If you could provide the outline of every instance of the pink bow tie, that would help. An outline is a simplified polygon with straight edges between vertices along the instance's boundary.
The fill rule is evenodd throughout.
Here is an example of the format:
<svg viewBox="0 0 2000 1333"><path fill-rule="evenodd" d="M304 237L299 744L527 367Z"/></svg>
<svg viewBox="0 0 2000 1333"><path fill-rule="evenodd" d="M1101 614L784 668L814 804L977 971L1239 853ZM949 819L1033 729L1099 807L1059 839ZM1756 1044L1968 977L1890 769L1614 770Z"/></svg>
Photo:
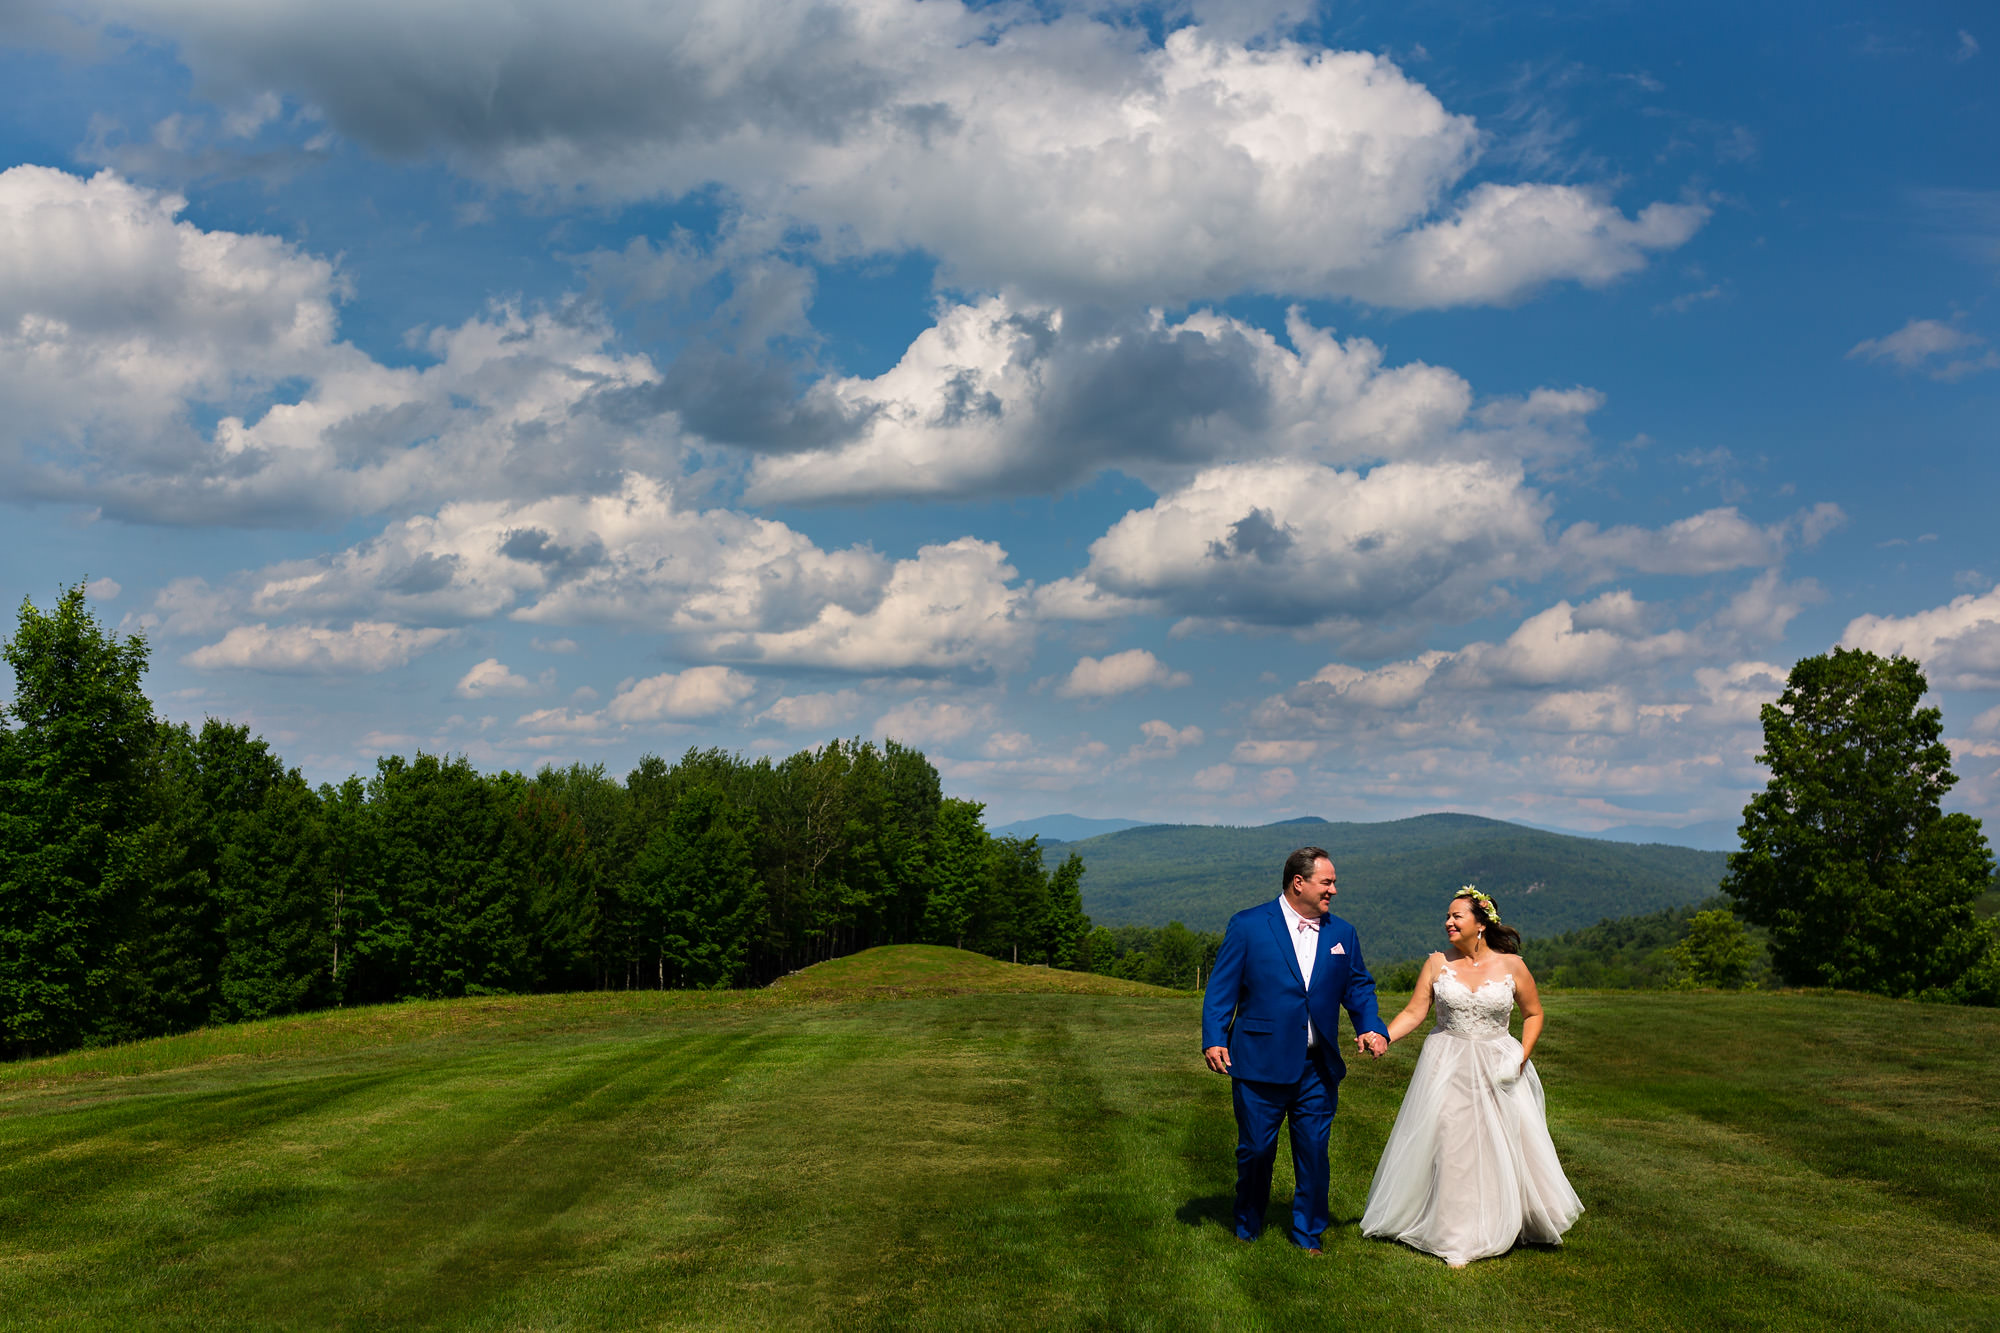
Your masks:
<svg viewBox="0 0 2000 1333"><path fill-rule="evenodd" d="M1316 933L1320 928L1321 922L1316 919L1301 919L1297 923L1297 931L1302 933L1310 929Z"/></svg>

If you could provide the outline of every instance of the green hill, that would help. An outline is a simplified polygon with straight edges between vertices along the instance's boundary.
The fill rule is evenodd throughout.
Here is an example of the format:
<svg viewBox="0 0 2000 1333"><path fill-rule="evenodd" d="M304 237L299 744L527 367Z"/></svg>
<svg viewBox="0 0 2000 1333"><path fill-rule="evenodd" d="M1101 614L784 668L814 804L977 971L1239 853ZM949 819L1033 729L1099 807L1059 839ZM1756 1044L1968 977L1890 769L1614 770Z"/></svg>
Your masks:
<svg viewBox="0 0 2000 1333"><path fill-rule="evenodd" d="M781 978L771 986L771 993L785 998L831 1000L1010 993L1041 993L1160 996L1173 993L1141 982L1037 966L1020 966L949 946L903 945L876 948L820 963Z"/></svg>
<svg viewBox="0 0 2000 1333"><path fill-rule="evenodd" d="M1163 925L1175 919L1196 930L1219 931L1233 912L1276 895L1284 856L1302 844L1324 845L1336 860L1340 887L1334 911L1356 924L1370 957L1387 960L1419 956L1435 948L1450 893L1462 884L1475 883L1498 901L1506 921L1531 937L1554 935L1598 922L1698 902L1713 895L1725 869L1726 854L1664 845L1625 844L1544 832L1501 821L1460 814L1435 814L1381 824L1296 821L1251 828L1165 825L1131 829L1049 848L1052 860L1076 851L1085 861L1084 908L1098 925Z"/></svg>
<svg viewBox="0 0 2000 1333"><path fill-rule="evenodd" d="M2000 1151L1990 1074L2000 1013L1824 994L1551 993L1538 1059L1557 1149L1588 1210L1560 1249L1526 1248L1462 1271L1358 1233L1356 1218L1418 1048L1404 1041L1379 1063L1355 1060L1340 1095L1326 1259L1308 1260L1280 1238L1290 1170L1282 1152L1271 1226L1254 1246L1227 1231L1234 1137L1228 1083L1200 1066L1196 1000L1172 994L1065 994L1062 977L940 950L882 950L808 970L765 992L605 993L432 1002L323 1013L0 1067L0 1329L126 1330L939 1328L1368 1329L1968 1329L1993 1327L2000 1281Z"/></svg>

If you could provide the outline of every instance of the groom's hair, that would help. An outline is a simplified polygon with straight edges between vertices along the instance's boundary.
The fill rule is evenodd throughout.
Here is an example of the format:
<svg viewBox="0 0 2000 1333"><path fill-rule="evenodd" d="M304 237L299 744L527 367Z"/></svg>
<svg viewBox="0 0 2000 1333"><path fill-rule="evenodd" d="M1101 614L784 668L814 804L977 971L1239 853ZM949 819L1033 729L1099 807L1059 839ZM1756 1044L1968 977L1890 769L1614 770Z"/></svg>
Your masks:
<svg viewBox="0 0 2000 1333"><path fill-rule="evenodd" d="M1301 847L1291 853L1285 861L1281 882L1281 889L1287 889L1294 878L1301 876L1310 877L1318 859L1332 860L1329 853L1323 849L1315 846Z"/></svg>

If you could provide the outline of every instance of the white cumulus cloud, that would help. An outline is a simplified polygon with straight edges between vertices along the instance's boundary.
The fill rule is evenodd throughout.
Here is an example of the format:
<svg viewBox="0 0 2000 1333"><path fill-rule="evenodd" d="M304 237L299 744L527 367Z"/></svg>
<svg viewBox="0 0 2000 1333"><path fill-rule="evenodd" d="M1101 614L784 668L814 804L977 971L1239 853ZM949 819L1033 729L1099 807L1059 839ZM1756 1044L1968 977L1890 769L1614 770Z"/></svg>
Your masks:
<svg viewBox="0 0 2000 1333"><path fill-rule="evenodd" d="M1192 678L1188 673L1174 671L1147 650L1132 649L1101 658L1082 657L1057 689L1057 695L1067 698L1103 698L1130 693L1150 687L1177 688L1192 684Z"/></svg>
<svg viewBox="0 0 2000 1333"><path fill-rule="evenodd" d="M558 707L532 711L516 720L515 726L524 732L548 734L588 734L603 731L606 717L599 711L581 712L568 707Z"/></svg>
<svg viewBox="0 0 2000 1333"><path fill-rule="evenodd" d="M190 7L149 0L94 0L84 13L164 39L212 97L248 110L271 92L315 108L335 130L392 157L440 156L465 174L529 193L613 201L673 198L716 184L748 214L797 224L829 254L911 249L937 255L950 285L1170 304L1250 290L1351 297L1402 307L1512 301L1547 281L1607 282L1684 241L1707 215L1702 205L1653 203L1629 217L1599 193L1569 185L1488 183L1459 192L1481 148L1480 128L1379 54L1249 38L1263 20L1179 28L1157 46L1122 15L887 0L706 0L669 6L574 5L528 0L476 16L451 3Z"/></svg>
<svg viewBox="0 0 2000 1333"><path fill-rule="evenodd" d="M754 681L741 673L722 666L700 666L677 673L664 673L623 685L603 711L614 721L629 724L706 719L729 711L747 700L755 691Z"/></svg>
<svg viewBox="0 0 2000 1333"><path fill-rule="evenodd" d="M617 494L556 496L531 502L469 501L391 523L376 537L324 557L278 564L247 575L231 590L179 584L159 601L185 624L211 624L233 613L331 618L365 612L430 624L503 616L538 624L612 624L649 627L678 640L690 652L719 659L888 673L1009 670L1024 663L1036 630L1028 593L998 545L969 538L920 548L914 557L892 561L863 546L827 552L786 524L729 510L681 508L666 483L629 474Z"/></svg>
<svg viewBox="0 0 2000 1333"><path fill-rule="evenodd" d="M271 627L261 623L231 629L217 642L192 651L183 660L202 669L248 669L274 673L319 674L368 674L402 666L454 636L452 631L440 628L407 628L383 622L358 621L343 629L302 626Z"/></svg>
<svg viewBox="0 0 2000 1333"><path fill-rule="evenodd" d="M1232 465L1210 469L1148 508L1129 513L1093 544L1083 580L1103 592L1206 623L1301 627L1429 618L1450 620L1476 614L1496 581L1538 575L1547 564L1546 500L1525 485L1520 468L1478 461L1386 464L1364 474L1294 462Z"/></svg>
<svg viewBox="0 0 2000 1333"><path fill-rule="evenodd" d="M999 672L1023 665L1033 645L1034 627L1027 594L1012 584L1017 575L999 545L969 537L920 548L915 558L896 561L872 605L863 610L828 600L809 623L795 629L709 636L707 643L717 656L778 666L817 666L864 672Z"/></svg>
<svg viewBox="0 0 2000 1333"><path fill-rule="evenodd" d="M515 695L531 693L535 688L534 683L510 670L496 658L487 658L471 667L455 686L455 693L464 698L473 699L499 695Z"/></svg>
<svg viewBox="0 0 2000 1333"><path fill-rule="evenodd" d="M1232 752L1231 759L1238 763L1254 765L1288 765L1305 763L1312 759L1321 747L1317 742L1310 740L1246 740L1238 743Z"/></svg>
<svg viewBox="0 0 2000 1333"><path fill-rule="evenodd" d="M757 720L770 722L789 730L823 730L841 725L858 713L861 703L860 695L851 689L829 692L818 692L780 697L758 714Z"/></svg>
<svg viewBox="0 0 2000 1333"><path fill-rule="evenodd" d="M1163 719L1151 719L1142 724L1140 729L1143 740L1128 750L1125 762L1131 763L1170 758L1182 750L1203 745L1207 735L1200 726L1192 724L1178 728Z"/></svg>
<svg viewBox="0 0 2000 1333"><path fill-rule="evenodd" d="M1959 596L1947 604L1903 616L1864 615L1849 622L1841 637L1842 646L1865 649L1886 656L1899 654L1919 661L1933 687L1973 690L2000 689L2000 585L1983 594Z"/></svg>
<svg viewBox="0 0 2000 1333"><path fill-rule="evenodd" d="M543 492L675 452L670 422L601 417L595 407L658 378L649 360L607 352L608 327L584 317L498 307L426 338L427 367L388 368L337 338L337 305L346 288L333 265L275 237L203 229L178 218L187 201L102 172L88 180L45 167L16 166L0 176L0 391L10 408L0 426L0 474L17 497L88 502L112 516L171 523L270 522L285 515L339 516L480 493Z"/></svg>
<svg viewBox="0 0 2000 1333"><path fill-rule="evenodd" d="M881 735L915 745L946 743L958 740L976 730L992 727L996 713L990 703L918 697L897 706L877 719L875 730Z"/></svg>
<svg viewBox="0 0 2000 1333"><path fill-rule="evenodd" d="M1791 546L1813 546L1847 520L1837 505L1822 503L1778 523L1758 525L1732 507L1709 510L1652 530L1622 524L1605 530L1589 522L1575 524L1561 534L1560 551L1566 564L1600 578L1618 569L1657 574L1701 575L1777 563Z"/></svg>
<svg viewBox="0 0 2000 1333"><path fill-rule="evenodd" d="M1544 390L1528 400L1495 403L1473 416L1471 388L1457 373L1419 362L1389 367L1383 349L1363 337L1341 341L1295 312L1287 319L1288 348L1263 328L1205 311L1171 323L1156 312L1114 319L992 297L978 304L948 306L893 367L874 378L832 377L815 384L806 401L826 419L856 422L851 435L822 446L760 455L750 473L752 499L810 503L892 496L980 496L993 490L1055 490L1113 467L1160 487L1184 481L1210 462L1292 456L1332 463L1371 462L1424 454L1541 455L1579 448L1581 418L1598 405L1595 394Z"/></svg>
<svg viewBox="0 0 2000 1333"><path fill-rule="evenodd" d="M1228 790L1234 785L1237 775L1237 769L1226 762L1199 769L1192 777L1190 782L1196 790L1212 793Z"/></svg>

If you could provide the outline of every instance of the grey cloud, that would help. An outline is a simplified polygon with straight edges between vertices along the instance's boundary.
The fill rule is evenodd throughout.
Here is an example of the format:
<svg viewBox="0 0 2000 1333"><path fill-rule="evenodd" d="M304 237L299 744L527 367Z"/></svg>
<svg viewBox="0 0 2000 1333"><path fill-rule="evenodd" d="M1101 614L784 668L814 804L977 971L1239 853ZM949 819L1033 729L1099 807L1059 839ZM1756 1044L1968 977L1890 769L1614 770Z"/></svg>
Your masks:
<svg viewBox="0 0 2000 1333"><path fill-rule="evenodd" d="M1141 321L1117 323L1080 318L1063 329L1062 345L1041 351L1048 370L1039 414L1050 443L1048 463L1095 458L1106 461L1205 460L1217 431L1259 432L1269 423L1271 393L1259 374L1258 351L1239 329L1229 328L1207 336L1185 328L1150 327Z"/></svg>
<svg viewBox="0 0 2000 1333"><path fill-rule="evenodd" d="M1706 213L1657 203L1632 219L1598 196L1541 184L1460 189L1481 148L1480 130L1382 56L1266 41L1296 16L1291 4L1228 5L1157 43L1121 16L951 2L876 5L860 0L692 0L668 6L579 6L549 1L187 7L167 0L84 0L94 17L170 44L203 94L224 107L274 93L317 110L339 132L390 158L438 157L482 181L549 199L616 201L677 198L708 188L743 217L785 221L823 258L921 250L936 257L943 283L967 290L1032 290L1046 298L1178 304L1248 291L1354 296L1401 307L1514 302L1548 281L1607 282L1684 242Z"/></svg>
<svg viewBox="0 0 2000 1333"><path fill-rule="evenodd" d="M500 554L508 558L540 566L551 584L568 581L607 563L606 551L601 541L594 536L587 542L569 548L557 543L551 534L538 528L527 527L510 530L498 549Z"/></svg>
<svg viewBox="0 0 2000 1333"><path fill-rule="evenodd" d="M893 80L879 60L870 60L852 8L836 4L801 4L778 16L692 5L662 7L637 24L623 8L357 3L338 7L232 6L206 11L138 3L100 5L100 12L155 31L170 31L205 92L220 99L279 87L320 108L339 129L387 156L407 158L439 151L490 168L503 150L543 147L606 155L639 141L667 145L708 141L747 127L832 142L893 98Z"/></svg>
<svg viewBox="0 0 2000 1333"><path fill-rule="evenodd" d="M974 417L998 418L1004 407L996 394L981 388L978 373L965 368L952 376L946 385L943 405L933 419L934 425L957 426Z"/></svg>
<svg viewBox="0 0 2000 1333"><path fill-rule="evenodd" d="M421 553L401 569L385 576L380 583L384 589L401 594L416 596L436 592L451 585L459 563L456 556Z"/></svg>
<svg viewBox="0 0 2000 1333"><path fill-rule="evenodd" d="M1258 507L1231 525L1228 542L1210 542L1209 557L1218 560L1245 557L1267 564L1280 560L1295 545L1293 531L1289 525L1278 524L1267 510ZM1377 536L1364 549L1371 549L1381 542ZM1357 542L1357 549L1363 549Z"/></svg>
<svg viewBox="0 0 2000 1333"><path fill-rule="evenodd" d="M778 454L834 449L858 437L878 410L876 403L839 401L812 384L802 384L802 369L763 349L737 355L712 344L691 348L669 365L656 383L611 390L595 398L594 407L611 421L643 426L672 414L684 431L716 444Z"/></svg>
<svg viewBox="0 0 2000 1333"><path fill-rule="evenodd" d="M751 497L797 504L904 496L948 496L1057 491L1113 468L1158 488L1220 458L1265 456L1307 450L1363 459L1395 455L1463 420L1468 392L1452 372L1419 365L1384 370L1377 348L1359 341L1341 346L1304 324L1293 329L1297 352L1282 347L1269 333L1202 312L1177 325L1146 313L1117 315L1101 310L1020 310L998 299L945 309L896 366L872 380L825 377L785 399L778 368L707 360L673 368L650 400L677 406L686 429L758 452L750 483Z"/></svg>

